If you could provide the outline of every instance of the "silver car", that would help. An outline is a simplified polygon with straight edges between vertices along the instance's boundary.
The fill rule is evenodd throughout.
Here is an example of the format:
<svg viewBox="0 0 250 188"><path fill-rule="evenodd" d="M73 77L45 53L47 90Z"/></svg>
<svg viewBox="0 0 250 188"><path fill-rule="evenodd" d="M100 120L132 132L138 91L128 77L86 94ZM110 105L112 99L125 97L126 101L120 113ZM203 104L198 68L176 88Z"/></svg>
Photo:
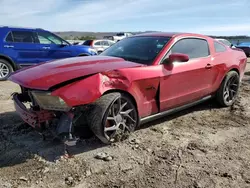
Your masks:
<svg viewBox="0 0 250 188"><path fill-rule="evenodd" d="M115 42L111 40L101 39L99 40L87 40L81 45L85 45L93 47L95 50L96 48L97 53L99 54L109 47L113 45Z"/></svg>

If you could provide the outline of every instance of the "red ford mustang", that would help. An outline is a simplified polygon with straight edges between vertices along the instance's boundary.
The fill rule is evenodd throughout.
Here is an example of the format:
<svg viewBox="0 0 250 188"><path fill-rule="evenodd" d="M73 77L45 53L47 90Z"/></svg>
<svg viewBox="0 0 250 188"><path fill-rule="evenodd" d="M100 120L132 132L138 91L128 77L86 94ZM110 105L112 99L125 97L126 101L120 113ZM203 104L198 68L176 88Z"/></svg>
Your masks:
<svg viewBox="0 0 250 188"><path fill-rule="evenodd" d="M247 60L246 55L240 50L232 49L213 39L203 35L180 33L153 33L133 36L122 40L112 46L99 55L90 57L80 57L57 60L41 64L18 71L10 76L9 80L21 85L22 92L13 94L13 98L16 110L25 122L41 131L50 127L58 135L71 140L75 138L77 126L87 125L100 140L105 143L110 143L125 135L129 132L135 130L140 124L148 121L191 106L213 97L223 106L229 106L233 104L236 98L241 80L243 76ZM28 108L24 103L30 104Z"/></svg>

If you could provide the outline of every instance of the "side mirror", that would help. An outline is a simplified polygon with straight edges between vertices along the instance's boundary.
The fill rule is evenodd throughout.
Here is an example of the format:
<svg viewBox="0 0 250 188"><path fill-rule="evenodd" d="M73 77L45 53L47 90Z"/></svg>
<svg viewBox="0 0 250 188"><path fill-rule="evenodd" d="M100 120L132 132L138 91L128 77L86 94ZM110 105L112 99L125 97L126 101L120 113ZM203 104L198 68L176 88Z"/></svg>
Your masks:
<svg viewBox="0 0 250 188"><path fill-rule="evenodd" d="M166 63L172 64L174 62L185 62L189 61L189 56L185 54L177 53L172 53L174 54L170 54L168 58L165 60L167 60Z"/></svg>
<svg viewBox="0 0 250 188"><path fill-rule="evenodd" d="M63 43L59 45L61 46L59 47L64 47L68 45L64 43Z"/></svg>

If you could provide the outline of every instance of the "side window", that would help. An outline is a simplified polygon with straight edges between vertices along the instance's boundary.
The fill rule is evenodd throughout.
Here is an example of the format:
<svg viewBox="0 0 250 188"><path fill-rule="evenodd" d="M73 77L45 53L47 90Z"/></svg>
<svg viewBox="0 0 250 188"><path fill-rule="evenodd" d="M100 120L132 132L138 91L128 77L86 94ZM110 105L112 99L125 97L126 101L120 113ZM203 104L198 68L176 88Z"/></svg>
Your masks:
<svg viewBox="0 0 250 188"><path fill-rule="evenodd" d="M222 52L226 51L226 47L219 43L215 41L214 42L214 47L216 52Z"/></svg>
<svg viewBox="0 0 250 188"><path fill-rule="evenodd" d="M102 41L102 45L105 46L109 46L109 42L107 41Z"/></svg>
<svg viewBox="0 0 250 188"><path fill-rule="evenodd" d="M99 42L96 42L95 45L100 46L101 44L100 40Z"/></svg>
<svg viewBox="0 0 250 188"><path fill-rule="evenodd" d="M203 39L189 38L185 39L182 39L175 44L174 45L171 49L168 54L169 55L172 53L181 53L186 54L188 55L190 59L204 57L208 57L206 56L210 55L209 48L207 41Z"/></svg>
<svg viewBox="0 0 250 188"><path fill-rule="evenodd" d="M38 32L38 37L37 35L39 43L42 44L52 44L52 41L51 41L39 33Z"/></svg>
<svg viewBox="0 0 250 188"><path fill-rule="evenodd" d="M7 42L14 42L13 39L12 32L9 32L5 40Z"/></svg>
<svg viewBox="0 0 250 188"><path fill-rule="evenodd" d="M63 41L59 38L52 34L48 32L38 32L37 35L38 35L38 39L41 45L42 44L55 44L59 45L63 44Z"/></svg>
<svg viewBox="0 0 250 188"><path fill-rule="evenodd" d="M35 43L35 40L33 32L27 31L12 31L12 41L18 43ZM7 41L7 38L6 39Z"/></svg>
<svg viewBox="0 0 250 188"><path fill-rule="evenodd" d="M109 41L109 46L111 46L115 43L114 42Z"/></svg>

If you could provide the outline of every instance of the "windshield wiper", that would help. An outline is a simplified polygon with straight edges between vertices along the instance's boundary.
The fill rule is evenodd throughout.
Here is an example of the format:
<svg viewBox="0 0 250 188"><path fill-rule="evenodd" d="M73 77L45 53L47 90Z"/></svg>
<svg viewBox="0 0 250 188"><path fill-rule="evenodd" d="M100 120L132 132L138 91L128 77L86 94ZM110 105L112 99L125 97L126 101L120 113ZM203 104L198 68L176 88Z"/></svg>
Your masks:
<svg viewBox="0 0 250 188"><path fill-rule="evenodd" d="M129 58L126 57L122 59L126 59L124 60L129 61L142 64L148 64L148 61L137 58L133 58L127 57Z"/></svg>
<svg viewBox="0 0 250 188"><path fill-rule="evenodd" d="M119 56L111 55L114 57L121 58L125 60L125 61L129 61L141 64L147 64L150 63L146 60L141 60L143 59L129 57Z"/></svg>

